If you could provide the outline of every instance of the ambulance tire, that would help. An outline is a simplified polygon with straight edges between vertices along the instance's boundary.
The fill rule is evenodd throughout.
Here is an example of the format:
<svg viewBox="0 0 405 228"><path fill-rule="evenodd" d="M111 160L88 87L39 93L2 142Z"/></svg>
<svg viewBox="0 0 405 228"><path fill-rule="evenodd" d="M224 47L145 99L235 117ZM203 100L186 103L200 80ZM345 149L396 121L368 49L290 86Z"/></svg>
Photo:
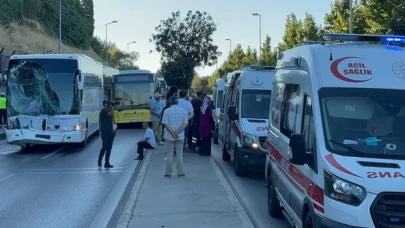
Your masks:
<svg viewBox="0 0 405 228"><path fill-rule="evenodd" d="M312 217L311 212L308 212L305 219L304 226L302 227L307 228L313 228L314 226L313 218Z"/></svg>
<svg viewBox="0 0 405 228"><path fill-rule="evenodd" d="M238 152L238 148L235 144L234 153L234 163L235 175L238 176L242 176L244 175L245 171L240 162L240 156Z"/></svg>
<svg viewBox="0 0 405 228"><path fill-rule="evenodd" d="M228 162L231 160L231 157L227 150L225 144L222 149L222 160Z"/></svg>
<svg viewBox="0 0 405 228"><path fill-rule="evenodd" d="M276 195L275 187L272 183L271 180L271 176L268 176L267 184L267 188L268 194L267 198L268 212L270 216L274 218L278 218L282 216L282 208L281 208L279 200Z"/></svg>

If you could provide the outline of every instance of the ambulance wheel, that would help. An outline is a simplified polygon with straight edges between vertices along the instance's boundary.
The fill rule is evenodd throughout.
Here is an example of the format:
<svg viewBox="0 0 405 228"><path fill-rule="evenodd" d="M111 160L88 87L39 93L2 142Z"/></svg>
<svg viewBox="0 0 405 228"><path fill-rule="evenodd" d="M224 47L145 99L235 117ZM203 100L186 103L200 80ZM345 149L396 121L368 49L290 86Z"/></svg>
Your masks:
<svg viewBox="0 0 405 228"><path fill-rule="evenodd" d="M231 160L231 157L227 150L225 144L222 149L222 160L228 162Z"/></svg>
<svg viewBox="0 0 405 228"><path fill-rule="evenodd" d="M237 146L235 146L234 153L234 165L235 173L237 176L241 176L243 175L245 170L244 169L241 164L240 160L240 156L238 152Z"/></svg>
<svg viewBox="0 0 405 228"><path fill-rule="evenodd" d="M312 212L308 212L306 216L304 224L304 228L312 228L314 227L313 223L314 225L313 219L311 213Z"/></svg>
<svg viewBox="0 0 405 228"><path fill-rule="evenodd" d="M281 208L279 200L276 195L275 186L272 184L270 175L269 177L268 175L267 186L267 192L268 192L267 196L267 200L268 212L271 217L277 218L282 216L282 208Z"/></svg>

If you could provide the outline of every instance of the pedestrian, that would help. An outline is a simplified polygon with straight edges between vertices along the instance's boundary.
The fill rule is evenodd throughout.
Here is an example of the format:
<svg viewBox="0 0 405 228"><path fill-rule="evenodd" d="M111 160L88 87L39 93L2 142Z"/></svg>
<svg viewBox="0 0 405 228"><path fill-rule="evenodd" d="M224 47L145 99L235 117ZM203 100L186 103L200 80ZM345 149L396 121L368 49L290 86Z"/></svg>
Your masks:
<svg viewBox="0 0 405 228"><path fill-rule="evenodd" d="M198 152L197 149L200 145L200 138L199 134L200 128L200 115L194 115L193 119L192 120L192 127L191 125L192 131L192 140L191 147L189 147L190 151L196 153ZM192 105L193 107L194 113L200 113L201 111L202 101L203 95L202 91L198 91L197 94L197 98L192 101Z"/></svg>
<svg viewBox="0 0 405 228"><path fill-rule="evenodd" d="M6 106L7 100L4 92L1 92L0 95L0 128L3 127L5 127L7 124L7 111Z"/></svg>
<svg viewBox="0 0 405 228"><path fill-rule="evenodd" d="M102 167L102 160L105 154L105 162L104 167L107 168L111 168L115 167L110 164L110 158L112 147L112 146L114 139L116 133L114 129L113 122L114 105L111 105L111 101L105 100L103 102L103 108L100 112L99 118L100 124L100 130L102 142L102 147L99 154L98 161L98 167Z"/></svg>
<svg viewBox="0 0 405 228"><path fill-rule="evenodd" d="M184 131L187 127L188 121L188 113L182 108L178 106L178 99L175 95L170 98L171 107L167 108L163 115L162 122L166 129L164 136L166 140L166 150L167 154L166 165L166 171L164 177L171 177L172 171L172 166L174 151L176 151L177 155L177 173L179 178L185 176L183 169L183 154L184 136L185 138Z"/></svg>
<svg viewBox="0 0 405 228"><path fill-rule="evenodd" d="M203 99L201 110L199 114L200 116L200 126L199 130L200 144L199 155L206 156L211 156L211 143L212 133L214 129L215 125L210 99L206 95Z"/></svg>
<svg viewBox="0 0 405 228"><path fill-rule="evenodd" d="M138 157L134 160L142 160L144 157L144 149L155 149L157 144L155 140L154 132L149 128L152 127L152 124L147 122L143 122L142 126L144 130L145 128L144 139L138 142L137 145L138 146L137 149Z"/></svg>
<svg viewBox="0 0 405 228"><path fill-rule="evenodd" d="M188 95L188 91L183 89L184 90L180 90L179 93L178 106L184 109L188 114L188 123L193 118L194 114L194 110L192 105L191 102L186 99L187 95ZM186 143L187 143L187 139L189 126L187 125L186 129L185 130L185 134L183 150L184 151ZM190 145L191 147L191 144Z"/></svg>
<svg viewBox="0 0 405 228"><path fill-rule="evenodd" d="M162 112L161 105L160 107L159 102L161 98L161 94L157 93L154 94L154 99L151 99L149 104L150 108L152 125L153 126L152 128L155 136L156 142L157 140L158 145L163 145L162 138L162 129L160 123L161 116Z"/></svg>

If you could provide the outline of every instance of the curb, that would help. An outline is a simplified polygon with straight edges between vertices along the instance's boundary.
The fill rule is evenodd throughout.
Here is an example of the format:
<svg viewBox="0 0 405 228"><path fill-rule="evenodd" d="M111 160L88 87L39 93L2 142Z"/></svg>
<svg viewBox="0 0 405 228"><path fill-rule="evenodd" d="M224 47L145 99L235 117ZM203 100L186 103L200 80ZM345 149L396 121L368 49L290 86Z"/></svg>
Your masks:
<svg viewBox="0 0 405 228"><path fill-rule="evenodd" d="M227 192L228 198L232 205L236 214L241 222L242 222L244 228L254 228L256 227L250 218L247 212L236 195L234 191L225 177L215 160L211 155L210 160L211 164L216 174L216 175L225 191Z"/></svg>
<svg viewBox="0 0 405 228"><path fill-rule="evenodd" d="M152 156L154 152L154 150L150 150L150 152L146 155L135 182L132 188L126 203L118 220L114 227L117 228L128 228L129 225L133 216L133 212L136 206L137 200L141 190L149 165Z"/></svg>
<svg viewBox="0 0 405 228"><path fill-rule="evenodd" d="M108 197L105 202L101 209L95 217L89 228L111 228L115 227L119 219L129 197L131 192L132 187L136 181L138 174L140 170L143 165L144 161L141 161L137 163L134 162L125 168L121 178L120 178Z"/></svg>

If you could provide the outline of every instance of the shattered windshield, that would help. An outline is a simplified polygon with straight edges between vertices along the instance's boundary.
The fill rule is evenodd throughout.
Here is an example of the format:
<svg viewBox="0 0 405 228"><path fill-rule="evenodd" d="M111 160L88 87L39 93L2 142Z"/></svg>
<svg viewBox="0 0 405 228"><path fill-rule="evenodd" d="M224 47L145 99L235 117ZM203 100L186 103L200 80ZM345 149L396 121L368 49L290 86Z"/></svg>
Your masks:
<svg viewBox="0 0 405 228"><path fill-rule="evenodd" d="M358 151L365 156L404 156L405 144L405 100L401 99L405 94L405 90L381 89L357 88L322 88L319 92L325 141L327 148L330 152L346 156L356 156L350 151Z"/></svg>
<svg viewBox="0 0 405 228"><path fill-rule="evenodd" d="M47 59L31 59L23 60L10 60L9 66L10 72L7 84L8 107L7 109L9 117L20 115L26 115L35 116L47 114L49 115L68 114L78 114L78 106L74 100L73 81L75 73L78 68L77 61L73 60Z"/></svg>
<svg viewBox="0 0 405 228"><path fill-rule="evenodd" d="M137 106L146 106L149 104L150 98L153 94L154 86L153 82L137 82L135 83L118 83L114 84L115 89L114 94L115 92L115 97L121 97L120 105L115 106L117 109L134 108Z"/></svg>

